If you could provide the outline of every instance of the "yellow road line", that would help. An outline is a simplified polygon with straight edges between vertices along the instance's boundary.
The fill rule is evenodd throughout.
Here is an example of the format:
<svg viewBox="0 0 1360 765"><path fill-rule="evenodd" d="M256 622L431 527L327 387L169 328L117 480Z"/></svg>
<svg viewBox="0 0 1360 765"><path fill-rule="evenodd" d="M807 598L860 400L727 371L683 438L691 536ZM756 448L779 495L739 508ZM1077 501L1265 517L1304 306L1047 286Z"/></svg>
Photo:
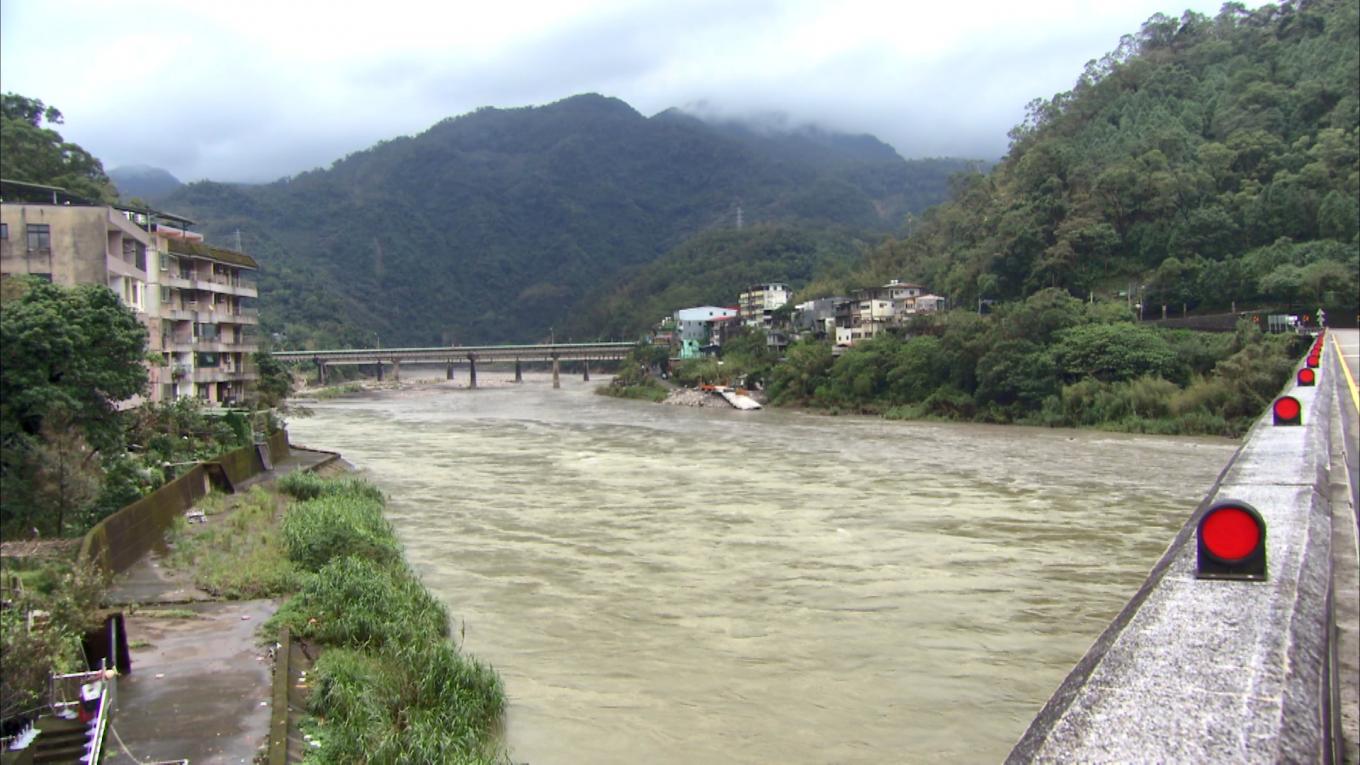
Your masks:
<svg viewBox="0 0 1360 765"><path fill-rule="evenodd" d="M1331 338L1352 397L1353 402L1357 410L1360 411L1360 391L1357 390L1357 384L1355 379L1350 372L1349 366L1346 362L1342 349L1334 334L1329 333Z"/></svg>

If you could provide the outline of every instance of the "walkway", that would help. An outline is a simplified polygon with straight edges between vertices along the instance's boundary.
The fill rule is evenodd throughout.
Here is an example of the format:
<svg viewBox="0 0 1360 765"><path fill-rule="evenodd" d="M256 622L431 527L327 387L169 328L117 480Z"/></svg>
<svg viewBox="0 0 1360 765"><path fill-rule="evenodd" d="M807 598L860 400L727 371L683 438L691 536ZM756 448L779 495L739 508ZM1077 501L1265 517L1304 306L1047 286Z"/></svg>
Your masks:
<svg viewBox="0 0 1360 765"><path fill-rule="evenodd" d="M194 587L185 575L165 571L155 553L140 560L108 590L110 604L139 606L137 611L126 618L127 637L131 647L132 672L119 680L118 700L104 762L113 765L130 765L151 761L187 759L195 765L217 763L252 763L265 748L270 725L273 664L268 642L262 644L257 636L260 625L273 614L279 603L272 600L223 602ZM242 483L237 491L293 471L313 469L338 459L337 454L294 447L289 457L275 464L274 469Z"/></svg>

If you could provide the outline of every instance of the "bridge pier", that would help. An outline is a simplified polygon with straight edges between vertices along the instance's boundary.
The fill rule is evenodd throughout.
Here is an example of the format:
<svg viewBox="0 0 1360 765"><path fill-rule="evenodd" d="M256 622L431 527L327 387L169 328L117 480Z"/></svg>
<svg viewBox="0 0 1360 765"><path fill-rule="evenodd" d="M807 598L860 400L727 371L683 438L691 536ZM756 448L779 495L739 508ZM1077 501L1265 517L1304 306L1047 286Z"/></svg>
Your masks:
<svg viewBox="0 0 1360 765"><path fill-rule="evenodd" d="M318 374L318 384L322 386L326 385L326 366L324 362L316 358L315 362Z"/></svg>
<svg viewBox="0 0 1360 765"><path fill-rule="evenodd" d="M446 380L452 381L454 378L454 366L452 362L448 362L446 365Z"/></svg>
<svg viewBox="0 0 1360 765"><path fill-rule="evenodd" d="M560 371L560 364L558 356L555 352L552 356L552 367L553 389L560 389L560 381L559 377Z"/></svg>
<svg viewBox="0 0 1360 765"><path fill-rule="evenodd" d="M588 360L583 360L583 381L588 382L590 381L590 377L589 364Z"/></svg>
<svg viewBox="0 0 1360 765"><path fill-rule="evenodd" d="M384 378L384 367L383 362L379 361L377 363L377 381L381 382Z"/></svg>
<svg viewBox="0 0 1360 765"><path fill-rule="evenodd" d="M477 379L476 356L469 354L468 358L470 367L469 376L470 382L469 387L474 390L477 386Z"/></svg>
<svg viewBox="0 0 1360 765"><path fill-rule="evenodd" d="M394 359L392 363L393 365L393 377L394 381L400 381L400 359Z"/></svg>
<svg viewBox="0 0 1360 765"><path fill-rule="evenodd" d="M515 362L515 376L514 383L522 383L522 364L521 360L517 358Z"/></svg>

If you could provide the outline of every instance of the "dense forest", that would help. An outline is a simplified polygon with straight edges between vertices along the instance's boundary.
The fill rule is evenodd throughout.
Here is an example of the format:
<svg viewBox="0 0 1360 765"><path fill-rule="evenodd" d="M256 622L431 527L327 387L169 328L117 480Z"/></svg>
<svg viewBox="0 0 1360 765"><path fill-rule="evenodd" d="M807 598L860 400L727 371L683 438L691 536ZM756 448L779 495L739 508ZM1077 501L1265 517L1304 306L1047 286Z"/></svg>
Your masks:
<svg viewBox="0 0 1360 765"><path fill-rule="evenodd" d="M1230 2L1215 19L1188 12L1178 20L1158 14L1104 59L1090 63L1072 91L1031 103L1027 120L1013 131L1010 153L989 173L956 176L951 200L910 221L907 236L876 246L848 273L841 262L828 262L804 285L800 299L835 294L895 277L921 281L951 297L960 310L925 316L836 356L827 342L799 342L781 360L743 339L723 361L688 362L676 371L675 380L765 384L774 403L890 416L1097 427L1149 432L1237 435L1245 430L1284 383L1305 341L1294 335L1266 336L1250 321L1240 322L1235 333L1215 335L1159 329L1136 321L1140 313L1261 308L1309 314L1321 306L1346 323L1354 319L1360 294L1360 7L1351 0L1320 0L1248 9ZM980 315L982 301L995 301L990 315ZM656 289L673 290L663 279L651 280Z"/></svg>
<svg viewBox="0 0 1360 765"><path fill-rule="evenodd" d="M928 283L960 304L1021 297L1057 286L1079 296L1124 294L1129 302L1173 310L1271 304L1311 309L1322 303L1354 316L1358 293L1360 202L1360 7L1352 0L1318 0L1247 8L1228 2L1215 18L1188 12L1178 19L1158 14L1101 60L1090 62L1071 91L1029 104L1027 120L1011 132L1011 150L992 172L955 178L952 201L925 214L911 236L878 249L856 277L864 283L899 274Z"/></svg>
<svg viewBox="0 0 1360 765"><path fill-rule="evenodd" d="M888 234L906 217L946 198L950 176L971 166L962 160L903 160L891 148L868 136L847 136L808 129L777 133L731 124L710 124L672 109L647 119L619 100L585 94L535 109L484 109L439 123L421 135L395 139L339 160L332 166L259 187L198 182L180 188L162 206L200 221L211 240L230 245L239 229L243 247L261 262L261 308L264 330L281 334L283 345L464 343L539 339L589 308L583 301L590 290L650 263L698 233L746 225L788 223ZM604 334L608 326L585 328L581 333ZM788 278L775 272L759 278Z"/></svg>

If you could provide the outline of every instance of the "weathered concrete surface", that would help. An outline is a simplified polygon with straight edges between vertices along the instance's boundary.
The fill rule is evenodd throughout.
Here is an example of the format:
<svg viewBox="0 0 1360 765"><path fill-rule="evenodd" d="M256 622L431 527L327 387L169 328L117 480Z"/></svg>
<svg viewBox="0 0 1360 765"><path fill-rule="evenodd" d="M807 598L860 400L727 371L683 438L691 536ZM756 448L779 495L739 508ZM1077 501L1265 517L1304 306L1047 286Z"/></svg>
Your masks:
<svg viewBox="0 0 1360 765"><path fill-rule="evenodd" d="M272 600L221 602L194 586L186 574L165 569L156 553L145 556L109 587L109 603L193 610L195 618L171 618L147 615L148 607L127 616L126 629L131 648L132 672L119 680L119 696L109 740L105 762L117 765L184 758L194 763L251 763L266 744L270 723L273 661L257 639L257 629L278 607ZM273 469L237 486L238 491L296 470L316 469L339 459L338 454L293 447L289 456L277 462Z"/></svg>
<svg viewBox="0 0 1360 765"><path fill-rule="evenodd" d="M1331 575L1331 504L1327 477L1331 454L1331 388L1320 387L1290 390L1303 404L1305 427L1275 427L1267 412L1134 598L1063 683L1010 754L1009 762L1248 762L1321 761L1327 757L1328 708L1325 671L1331 627L1327 612ZM1199 580L1195 576L1195 525L1210 503L1229 498L1246 501L1259 510L1267 523L1268 582Z"/></svg>
<svg viewBox="0 0 1360 765"><path fill-rule="evenodd" d="M128 618L127 629L132 648L132 673L120 679L113 724L122 746L111 735L105 764L122 765L148 761L185 758L194 763L251 763L266 742L270 713L271 680L273 664L265 649L256 644L256 629L276 609L273 600L184 605L198 614L195 618L150 617L137 613Z"/></svg>

